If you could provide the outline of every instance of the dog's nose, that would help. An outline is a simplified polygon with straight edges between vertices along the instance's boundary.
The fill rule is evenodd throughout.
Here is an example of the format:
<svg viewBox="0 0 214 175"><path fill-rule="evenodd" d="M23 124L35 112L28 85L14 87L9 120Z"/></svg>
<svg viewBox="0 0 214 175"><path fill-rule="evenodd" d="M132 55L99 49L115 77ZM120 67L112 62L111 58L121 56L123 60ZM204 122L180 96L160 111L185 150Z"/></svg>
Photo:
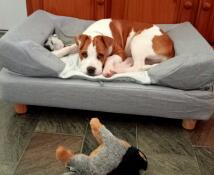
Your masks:
<svg viewBox="0 0 214 175"><path fill-rule="evenodd" d="M92 66L89 66L87 69L87 74L91 76L94 76L95 74L96 68Z"/></svg>

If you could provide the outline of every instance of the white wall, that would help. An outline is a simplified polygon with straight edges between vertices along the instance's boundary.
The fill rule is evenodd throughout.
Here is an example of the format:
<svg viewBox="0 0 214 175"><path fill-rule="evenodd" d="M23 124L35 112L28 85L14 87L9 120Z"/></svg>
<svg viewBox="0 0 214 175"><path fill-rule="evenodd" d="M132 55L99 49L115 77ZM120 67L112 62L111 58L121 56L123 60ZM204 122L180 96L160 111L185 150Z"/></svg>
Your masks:
<svg viewBox="0 0 214 175"><path fill-rule="evenodd" d="M26 0L0 0L0 30L8 30L13 28L23 21L27 16L26 7Z"/></svg>

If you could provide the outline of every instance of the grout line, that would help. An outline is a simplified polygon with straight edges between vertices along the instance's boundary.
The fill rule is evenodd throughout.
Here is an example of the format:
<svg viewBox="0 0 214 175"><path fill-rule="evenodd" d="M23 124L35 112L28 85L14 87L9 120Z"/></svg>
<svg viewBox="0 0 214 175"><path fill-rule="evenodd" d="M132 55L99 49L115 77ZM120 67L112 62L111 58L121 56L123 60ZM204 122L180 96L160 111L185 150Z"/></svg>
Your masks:
<svg viewBox="0 0 214 175"><path fill-rule="evenodd" d="M84 133L81 147L80 152L81 154L83 151L84 144L85 142L86 136L88 129L89 126L87 122L86 126L85 133Z"/></svg>
<svg viewBox="0 0 214 175"><path fill-rule="evenodd" d="M75 135L71 133L65 133L55 132L41 131L34 131L33 133L45 134L58 135L68 136L77 137L82 137L85 135Z"/></svg>

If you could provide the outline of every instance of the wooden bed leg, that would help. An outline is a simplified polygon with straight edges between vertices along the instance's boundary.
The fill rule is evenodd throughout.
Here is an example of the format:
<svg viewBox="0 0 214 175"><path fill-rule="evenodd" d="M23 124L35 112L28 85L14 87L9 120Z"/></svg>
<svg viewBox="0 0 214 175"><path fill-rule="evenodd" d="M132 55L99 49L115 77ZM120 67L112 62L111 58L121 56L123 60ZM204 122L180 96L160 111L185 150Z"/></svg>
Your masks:
<svg viewBox="0 0 214 175"><path fill-rule="evenodd" d="M188 119L183 119L182 123L182 127L185 129L189 130L193 130L195 128L197 121L198 120Z"/></svg>
<svg viewBox="0 0 214 175"><path fill-rule="evenodd" d="M15 107L15 112L18 114L23 114L27 113L27 105L21 104L16 104Z"/></svg>

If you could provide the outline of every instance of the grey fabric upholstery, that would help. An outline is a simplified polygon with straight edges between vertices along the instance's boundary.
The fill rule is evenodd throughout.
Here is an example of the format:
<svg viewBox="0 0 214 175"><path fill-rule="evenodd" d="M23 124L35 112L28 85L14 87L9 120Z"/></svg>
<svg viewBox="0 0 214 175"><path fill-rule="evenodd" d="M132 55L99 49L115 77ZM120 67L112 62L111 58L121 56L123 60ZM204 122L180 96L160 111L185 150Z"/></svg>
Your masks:
<svg viewBox="0 0 214 175"><path fill-rule="evenodd" d="M156 116L174 118L189 118L205 120L209 118L213 112L214 106L214 102L213 93L209 91L202 91L198 90L194 91L186 91L173 89L171 88L147 85L142 85L120 82L116 83L112 82L101 83L81 80L65 80L54 78L33 78L21 76L3 69L0 73L0 97L13 102L27 104L35 105L59 107L77 109L122 113L143 115L150 116Z"/></svg>
<svg viewBox="0 0 214 175"><path fill-rule="evenodd" d="M153 68L148 72L150 77L153 84L158 84L163 86L167 86L179 89L189 90L194 89L200 89L207 85L208 84L214 81L214 54L206 54L196 53L194 54L185 54L178 56L177 56L172 59L162 63L159 65Z"/></svg>
<svg viewBox="0 0 214 175"><path fill-rule="evenodd" d="M202 36L192 25L191 23L187 22L183 23L181 24L183 25L176 25L168 31L169 36L172 38L173 42L174 42L176 55L189 54L197 53L204 54L202 53L209 54L209 53L213 54L213 50L211 46L209 44Z"/></svg>
<svg viewBox="0 0 214 175"><path fill-rule="evenodd" d="M4 41L0 41L0 56L4 67L6 67L14 72L27 76L36 77L58 77L58 74L64 69L65 65L62 61L60 61L57 57L37 43L30 41L24 41L13 43Z"/></svg>

